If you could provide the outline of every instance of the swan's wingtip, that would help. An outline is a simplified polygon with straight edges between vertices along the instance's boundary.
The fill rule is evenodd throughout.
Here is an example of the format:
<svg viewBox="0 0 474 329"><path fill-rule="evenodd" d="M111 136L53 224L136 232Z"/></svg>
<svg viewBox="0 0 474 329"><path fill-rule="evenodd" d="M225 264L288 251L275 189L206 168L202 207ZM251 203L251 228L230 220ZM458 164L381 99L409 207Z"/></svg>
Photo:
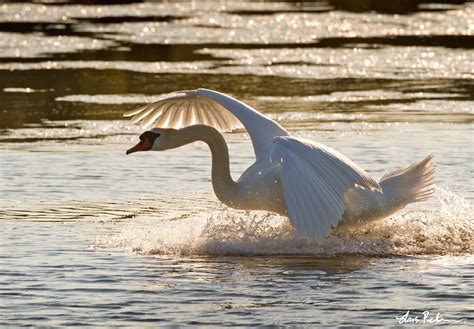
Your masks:
<svg viewBox="0 0 474 329"><path fill-rule="evenodd" d="M431 153L423 159L420 163L425 164L423 165L428 166L432 168L430 169L434 171L433 164L433 159L434 155Z"/></svg>
<svg viewBox="0 0 474 329"><path fill-rule="evenodd" d="M134 109L129 111L128 111L122 114L124 115L121 116L126 117L130 117L134 115L135 112L136 114L136 109Z"/></svg>

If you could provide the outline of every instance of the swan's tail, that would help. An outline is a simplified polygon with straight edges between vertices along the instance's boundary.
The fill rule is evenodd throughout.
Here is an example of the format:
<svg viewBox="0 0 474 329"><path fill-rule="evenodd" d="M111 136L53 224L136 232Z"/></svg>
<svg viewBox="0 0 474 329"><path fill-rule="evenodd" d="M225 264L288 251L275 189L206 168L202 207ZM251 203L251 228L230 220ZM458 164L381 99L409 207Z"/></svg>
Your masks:
<svg viewBox="0 0 474 329"><path fill-rule="evenodd" d="M432 155L430 155L422 161L415 163L404 169L395 169L385 174L381 179L379 183L382 189L382 193L369 189L359 187L348 190L345 194L345 210L343 220L344 225L340 225L341 228L355 225L359 225L362 221L367 222L386 217L403 208L410 203L422 201L431 197L434 193L434 180L435 172L432 161Z"/></svg>
<svg viewBox="0 0 474 329"><path fill-rule="evenodd" d="M383 190L384 208L388 209L393 208L399 209L410 203L422 201L431 197L434 192L434 184L435 170L432 161L433 156L429 155L422 161L415 163L404 169L396 169L385 174L379 183Z"/></svg>

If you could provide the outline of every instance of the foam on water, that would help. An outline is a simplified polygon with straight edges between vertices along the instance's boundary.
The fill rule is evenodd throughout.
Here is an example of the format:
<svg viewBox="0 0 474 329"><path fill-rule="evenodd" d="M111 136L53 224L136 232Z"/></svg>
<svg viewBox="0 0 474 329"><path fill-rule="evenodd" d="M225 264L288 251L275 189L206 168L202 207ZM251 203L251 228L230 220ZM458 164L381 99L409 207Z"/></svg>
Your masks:
<svg viewBox="0 0 474 329"><path fill-rule="evenodd" d="M307 254L324 255L357 254L386 256L395 255L452 254L471 253L474 247L473 242L474 235L471 203L445 189L437 188L435 205L429 210L403 210L391 217L351 231L337 231L320 244L309 243L295 235L286 218L262 212L241 212L228 209L221 209L210 214L206 213L194 214L171 220L154 218L136 218L131 222L122 223L118 232L96 238L92 247L117 247L143 255L206 255Z"/></svg>

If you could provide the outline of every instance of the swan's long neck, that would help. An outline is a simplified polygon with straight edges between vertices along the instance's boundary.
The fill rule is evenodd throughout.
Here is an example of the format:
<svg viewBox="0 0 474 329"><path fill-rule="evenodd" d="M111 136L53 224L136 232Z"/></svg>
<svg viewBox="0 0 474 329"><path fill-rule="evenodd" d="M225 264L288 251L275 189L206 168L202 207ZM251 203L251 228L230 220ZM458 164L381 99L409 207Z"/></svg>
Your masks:
<svg viewBox="0 0 474 329"><path fill-rule="evenodd" d="M228 205L233 206L236 200L237 184L233 180L230 173L229 154L227 145L222 135L215 129L211 127L203 125L194 125L178 130L173 142L179 144L174 146L177 147L197 141L202 141L209 145L212 157L212 182L214 191L219 200Z"/></svg>

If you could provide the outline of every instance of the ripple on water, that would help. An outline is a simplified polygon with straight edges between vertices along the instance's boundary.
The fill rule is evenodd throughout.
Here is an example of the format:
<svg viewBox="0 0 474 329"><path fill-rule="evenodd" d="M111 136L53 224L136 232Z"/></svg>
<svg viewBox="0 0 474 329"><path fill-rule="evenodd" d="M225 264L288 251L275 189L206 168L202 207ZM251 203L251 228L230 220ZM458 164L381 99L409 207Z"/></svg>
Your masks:
<svg viewBox="0 0 474 329"><path fill-rule="evenodd" d="M11 61L6 63L0 63L0 70L55 70L78 69L118 70L147 73L180 73L195 74L198 69L200 74L225 75L242 75L275 76L309 79L361 78L406 80L411 79L473 79L474 61L471 61L473 50L448 49L436 47L419 47L380 48L370 49L355 48L349 49L301 48L253 49L204 49L198 53L213 55L216 59L223 58L231 58L225 60L213 61L209 60L196 62L171 62L161 61L155 62L131 61L82 61L52 60L29 63Z"/></svg>
<svg viewBox="0 0 474 329"><path fill-rule="evenodd" d="M120 24L108 24L80 25L79 30L96 33L114 33L110 38L124 42L167 44L211 43L220 44L258 44L262 45L271 44L282 44L290 42L294 44L316 43L320 40L332 38L346 38L347 42L358 43L357 37L379 37L441 35L468 35L471 28L474 6L470 4L465 4L447 11L439 12L419 12L412 15L383 15L367 12L361 15L344 11L334 11L330 13L306 12L303 20L300 12L294 12L278 13L274 15L239 15L232 12L232 4L226 5L212 5L198 14L186 19L169 22L128 22ZM193 9L191 5L186 5L187 9Z"/></svg>

